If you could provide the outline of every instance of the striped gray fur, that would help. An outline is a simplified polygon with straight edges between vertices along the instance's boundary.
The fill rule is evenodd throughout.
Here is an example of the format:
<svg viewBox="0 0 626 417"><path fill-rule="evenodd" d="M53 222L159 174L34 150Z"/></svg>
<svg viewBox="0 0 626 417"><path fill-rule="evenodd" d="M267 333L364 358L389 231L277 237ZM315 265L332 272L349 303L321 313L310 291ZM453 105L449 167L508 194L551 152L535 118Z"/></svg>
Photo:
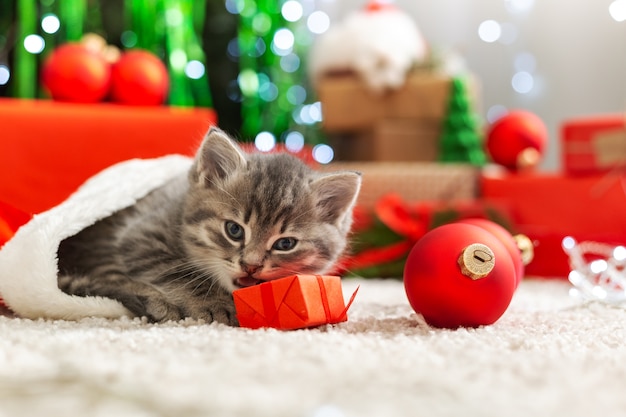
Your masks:
<svg viewBox="0 0 626 417"><path fill-rule="evenodd" d="M188 317L237 325L231 291L236 289L293 274L319 274L327 272L346 249L353 208L360 186L360 174L353 172L319 173L289 154L246 154L221 130L212 128L205 137L188 174L174 179L149 194L134 205L98 222L62 242L59 248L59 286L66 293L83 296L102 296L118 300L134 314L156 322L181 319Z"/></svg>

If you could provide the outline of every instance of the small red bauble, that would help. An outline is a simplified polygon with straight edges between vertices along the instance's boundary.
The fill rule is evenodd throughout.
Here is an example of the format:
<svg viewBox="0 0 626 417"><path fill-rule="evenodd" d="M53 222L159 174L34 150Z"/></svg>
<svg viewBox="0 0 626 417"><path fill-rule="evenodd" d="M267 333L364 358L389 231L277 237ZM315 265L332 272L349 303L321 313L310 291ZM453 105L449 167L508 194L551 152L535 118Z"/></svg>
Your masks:
<svg viewBox="0 0 626 417"><path fill-rule="evenodd" d="M132 50L122 54L121 58L113 65L112 74L112 82L111 99L116 102L124 104L135 105L160 105L164 103L166 99L169 87L169 80L167 70L162 61L156 55L144 50Z"/></svg>
<svg viewBox="0 0 626 417"><path fill-rule="evenodd" d="M98 102L105 98L109 90L111 73L110 65L101 55L91 51L83 45L70 43L57 47L43 64L41 77L44 86L55 100L85 103L91 103Z"/></svg>
<svg viewBox="0 0 626 417"><path fill-rule="evenodd" d="M537 165L541 159L547 142L548 134L544 122L536 115L528 111L516 110L508 113L493 123L488 131L486 143L487 149L493 161L512 170L531 168Z"/></svg>
<svg viewBox="0 0 626 417"><path fill-rule="evenodd" d="M423 316L427 323L433 326L445 328L476 327L494 323L508 308L516 287L515 271L512 260L507 250L497 237L480 227L471 224L455 223L438 227L425 234L415 245L409 254L404 271L404 285L409 302L415 311Z"/></svg>

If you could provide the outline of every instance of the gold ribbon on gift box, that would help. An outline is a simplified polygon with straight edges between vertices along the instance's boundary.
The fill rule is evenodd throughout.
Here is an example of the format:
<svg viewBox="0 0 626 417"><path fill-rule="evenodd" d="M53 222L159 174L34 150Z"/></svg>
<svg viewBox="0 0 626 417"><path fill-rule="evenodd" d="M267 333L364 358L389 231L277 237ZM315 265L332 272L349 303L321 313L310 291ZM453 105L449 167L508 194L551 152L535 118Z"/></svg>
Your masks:
<svg viewBox="0 0 626 417"><path fill-rule="evenodd" d="M626 165L626 129L612 129L594 134L589 141L585 140L574 140L566 142L565 148L568 153L574 155L593 155L598 168L608 168Z"/></svg>
<svg viewBox="0 0 626 417"><path fill-rule="evenodd" d="M594 153L596 157L597 164L602 167L606 167L618 165L623 165L626 160L626 130L620 129L621 130L608 131L597 134L592 142Z"/></svg>

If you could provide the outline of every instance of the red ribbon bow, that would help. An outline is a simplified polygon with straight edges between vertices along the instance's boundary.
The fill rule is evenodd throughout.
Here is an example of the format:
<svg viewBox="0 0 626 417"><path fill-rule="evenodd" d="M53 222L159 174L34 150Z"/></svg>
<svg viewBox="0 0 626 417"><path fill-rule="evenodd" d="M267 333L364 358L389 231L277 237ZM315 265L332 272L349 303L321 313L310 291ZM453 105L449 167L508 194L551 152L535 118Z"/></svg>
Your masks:
<svg viewBox="0 0 626 417"><path fill-rule="evenodd" d="M406 239L399 242L382 247L367 249L351 256L340 264L351 270L366 268L393 261L403 258L420 238L427 232L430 221L430 210L424 205L409 206L399 194L389 194L379 199L375 207L374 213L388 228Z"/></svg>

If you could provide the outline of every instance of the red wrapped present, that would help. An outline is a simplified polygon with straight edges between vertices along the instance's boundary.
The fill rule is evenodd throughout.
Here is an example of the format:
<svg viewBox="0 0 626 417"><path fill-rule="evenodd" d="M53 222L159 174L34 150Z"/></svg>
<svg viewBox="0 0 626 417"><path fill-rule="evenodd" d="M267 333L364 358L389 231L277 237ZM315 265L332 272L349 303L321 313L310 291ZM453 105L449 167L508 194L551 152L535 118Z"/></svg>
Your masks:
<svg viewBox="0 0 626 417"><path fill-rule="evenodd" d="M324 324L334 324L347 320L347 312L356 294L356 290L346 307L344 303L340 277L334 276L303 275L294 275L234 291L233 296L240 326L255 329L265 327L287 330L318 326Z"/></svg>
<svg viewBox="0 0 626 417"><path fill-rule="evenodd" d="M44 100L25 100L0 98L0 124L2 128L2 141L0 145L0 198L5 202L28 213L40 213L60 203L88 178L114 163L133 158L152 158L170 154L193 155L209 126L216 123L216 114L209 108L180 108L160 106L127 106L108 103L94 104L67 103Z"/></svg>
<svg viewBox="0 0 626 417"><path fill-rule="evenodd" d="M626 121L623 114L616 114L567 120L562 124L561 133L564 170L569 174L590 174L608 171L617 167L623 167L626 163Z"/></svg>

